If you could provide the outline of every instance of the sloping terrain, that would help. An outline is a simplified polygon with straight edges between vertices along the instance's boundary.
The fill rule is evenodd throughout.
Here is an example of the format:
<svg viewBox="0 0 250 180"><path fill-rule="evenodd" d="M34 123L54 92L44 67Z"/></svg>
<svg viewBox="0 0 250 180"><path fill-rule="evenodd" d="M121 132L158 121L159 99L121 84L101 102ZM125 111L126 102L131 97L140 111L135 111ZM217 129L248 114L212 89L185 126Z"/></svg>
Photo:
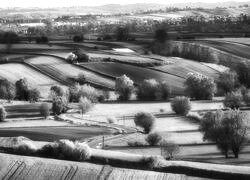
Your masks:
<svg viewBox="0 0 250 180"><path fill-rule="evenodd" d="M207 76L210 77L217 79L219 75L219 72L205 65L198 62L193 61L181 58L171 58L171 63L161 66L157 66L151 69L161 70L159 71L161 71L179 76L185 78L186 78L188 73L193 73L197 72Z"/></svg>
<svg viewBox="0 0 250 180"><path fill-rule="evenodd" d="M162 173L150 171L136 170L130 169L116 168L110 167L112 166L94 164L83 162L77 162L65 161L49 159L30 157L25 157L13 155L4 154L0 154L0 162L1 160L0 169L0 179L5 180L11 179L26 180L42 180L46 179L61 180L78 180L82 179L91 180L136 180L140 179L147 180L155 179L160 180L183 180L188 179L187 176L183 175L167 173Z"/></svg>
<svg viewBox="0 0 250 180"><path fill-rule="evenodd" d="M82 63L81 66L96 72L99 72L112 77L117 77L121 76L125 74L129 77L137 84L141 83L143 80L148 79L155 79L159 81L164 81L168 82L171 86L174 94L183 94L183 84L185 79L183 78L177 77L177 76L161 72L156 71L151 69L144 68L118 63Z"/></svg>
<svg viewBox="0 0 250 180"><path fill-rule="evenodd" d="M0 67L0 77L3 78L7 79L14 84L15 84L15 82L21 78L26 78L31 87L39 89L41 96L47 98L49 91L50 87L53 85L55 85L60 84L60 83L45 75L40 73L37 71L23 64L15 63L11 63L7 64L1 64Z"/></svg>

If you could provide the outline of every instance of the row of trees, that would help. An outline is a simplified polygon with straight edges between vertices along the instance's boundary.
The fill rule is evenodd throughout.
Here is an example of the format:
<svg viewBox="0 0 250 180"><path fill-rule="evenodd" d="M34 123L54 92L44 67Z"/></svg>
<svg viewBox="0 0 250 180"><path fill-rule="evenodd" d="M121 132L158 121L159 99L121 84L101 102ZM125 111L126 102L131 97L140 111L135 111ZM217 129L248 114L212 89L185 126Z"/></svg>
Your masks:
<svg viewBox="0 0 250 180"><path fill-rule="evenodd" d="M28 83L27 79L23 78L17 81L16 81L15 85L14 85L6 79L0 79L0 98L2 99L6 99L10 101L14 99L21 100L23 100L33 102L38 101L40 97L40 92L35 88L31 88Z"/></svg>

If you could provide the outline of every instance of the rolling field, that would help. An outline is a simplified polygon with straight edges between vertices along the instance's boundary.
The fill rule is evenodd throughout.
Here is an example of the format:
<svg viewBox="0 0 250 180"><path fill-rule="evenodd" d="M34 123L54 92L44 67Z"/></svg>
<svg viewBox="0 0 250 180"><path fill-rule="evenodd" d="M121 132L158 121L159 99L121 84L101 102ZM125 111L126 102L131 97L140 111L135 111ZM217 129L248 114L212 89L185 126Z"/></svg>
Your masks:
<svg viewBox="0 0 250 180"><path fill-rule="evenodd" d="M92 126L88 127L74 126L64 126L62 127L33 127L13 128L1 128L0 131L0 137L12 137L23 136L28 138L32 140L41 141L47 141L52 142L56 140L63 139L78 140L93 137L93 136L104 135L112 134L114 131L108 128L100 127L96 127Z"/></svg>
<svg viewBox="0 0 250 180"><path fill-rule="evenodd" d="M1 78L5 78L7 79L14 84L15 84L15 82L21 78L26 78L31 87L38 88L41 93L41 96L45 98L47 98L49 91L49 90L52 85L56 85L59 84L59 83L47 76L46 76L31 68L22 64L14 63L10 63L8 64L1 64L0 67L0 76Z"/></svg>
<svg viewBox="0 0 250 180"><path fill-rule="evenodd" d="M103 179L110 180L149 180L153 179L162 180L185 180L189 179L188 176L180 174L164 173L157 172L151 171L135 170L131 169L115 168L110 166L87 163L88 162L78 162L57 160L41 158L33 157L25 157L13 155L3 154L1 152L0 157L1 162L0 167L0 179L7 180L7 179L32 180L40 180L49 179L60 180L65 179L78 180L82 179L91 180Z"/></svg>
<svg viewBox="0 0 250 180"><path fill-rule="evenodd" d="M246 38L248 37L244 38L208 38L204 40L220 41L225 42L230 42L242 44L250 45L250 38Z"/></svg>
<svg viewBox="0 0 250 180"><path fill-rule="evenodd" d="M106 75L114 77L118 77L124 75L124 74L131 78L136 84L143 82L143 80L148 79L155 79L159 81L164 81L168 82L171 86L174 94L183 94L184 86L183 88L184 79L176 76L165 73L155 71L150 69L133 66L124 64L116 63L82 63L81 66L89 69L96 72L100 72Z"/></svg>
<svg viewBox="0 0 250 180"><path fill-rule="evenodd" d="M250 59L250 46L246 45L233 43L227 42L204 40L206 41L199 40L195 40L197 41L190 41L196 43L206 45L220 50L223 51L239 56L245 58Z"/></svg>
<svg viewBox="0 0 250 180"><path fill-rule="evenodd" d="M86 78L87 81L91 83L95 83L104 87L108 87L109 88L114 89L114 82L113 80L99 75L91 71L85 69L81 67L67 63L64 61L60 59L52 57L45 57L47 58L40 57L32 58L26 61L27 62L33 65L45 73L57 78L63 82L65 82L71 84L73 83L68 79L70 78L74 78L78 76L80 74L84 74Z"/></svg>
<svg viewBox="0 0 250 180"><path fill-rule="evenodd" d="M173 62L166 65L153 67L152 69L160 70L161 71L179 76L185 78L186 78L188 73L192 72L193 73L197 72L212 78L217 79L219 75L219 72L205 65L198 62L193 61L184 59L182 58L171 58L171 62Z"/></svg>

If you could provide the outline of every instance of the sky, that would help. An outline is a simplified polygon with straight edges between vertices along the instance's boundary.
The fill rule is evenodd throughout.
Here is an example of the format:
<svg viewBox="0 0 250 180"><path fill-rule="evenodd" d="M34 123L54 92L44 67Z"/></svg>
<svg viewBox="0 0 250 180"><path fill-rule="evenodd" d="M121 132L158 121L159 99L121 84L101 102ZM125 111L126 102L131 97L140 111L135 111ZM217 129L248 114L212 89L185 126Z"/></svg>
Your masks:
<svg viewBox="0 0 250 180"><path fill-rule="evenodd" d="M250 1L248 0L198 0L173 0L175 1L169 0L170 1L164 0L0 0L0 8L13 7L59 7L80 6L95 6L107 4L125 4L144 3L148 3L169 4L177 3L198 2L207 2L212 3L221 2L232 1L239 2Z"/></svg>

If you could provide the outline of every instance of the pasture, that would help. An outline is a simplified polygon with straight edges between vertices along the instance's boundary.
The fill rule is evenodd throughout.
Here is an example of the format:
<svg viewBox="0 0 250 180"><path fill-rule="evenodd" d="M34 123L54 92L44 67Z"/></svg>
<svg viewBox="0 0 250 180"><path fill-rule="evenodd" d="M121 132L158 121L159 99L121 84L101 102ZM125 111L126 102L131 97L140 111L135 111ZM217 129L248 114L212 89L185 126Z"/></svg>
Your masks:
<svg viewBox="0 0 250 180"><path fill-rule="evenodd" d="M143 80L148 79L155 79L159 81L166 81L171 87L174 95L175 94L183 94L183 87L184 79L173 75L161 72L160 72L150 69L124 64L116 63L82 63L81 66L91 70L95 72L99 72L106 75L116 78L121 76L125 74L126 75L133 80L136 84L140 84Z"/></svg>
<svg viewBox="0 0 250 180"><path fill-rule="evenodd" d="M47 98L48 96L49 90L52 85L58 85L59 83L47 76L43 74L42 74L35 70L23 64L15 63L11 63L7 64L1 64L0 67L0 77L3 78L8 79L11 83L15 84L15 82L21 78L26 78L30 86L34 88L38 88L40 92L42 97Z"/></svg>

